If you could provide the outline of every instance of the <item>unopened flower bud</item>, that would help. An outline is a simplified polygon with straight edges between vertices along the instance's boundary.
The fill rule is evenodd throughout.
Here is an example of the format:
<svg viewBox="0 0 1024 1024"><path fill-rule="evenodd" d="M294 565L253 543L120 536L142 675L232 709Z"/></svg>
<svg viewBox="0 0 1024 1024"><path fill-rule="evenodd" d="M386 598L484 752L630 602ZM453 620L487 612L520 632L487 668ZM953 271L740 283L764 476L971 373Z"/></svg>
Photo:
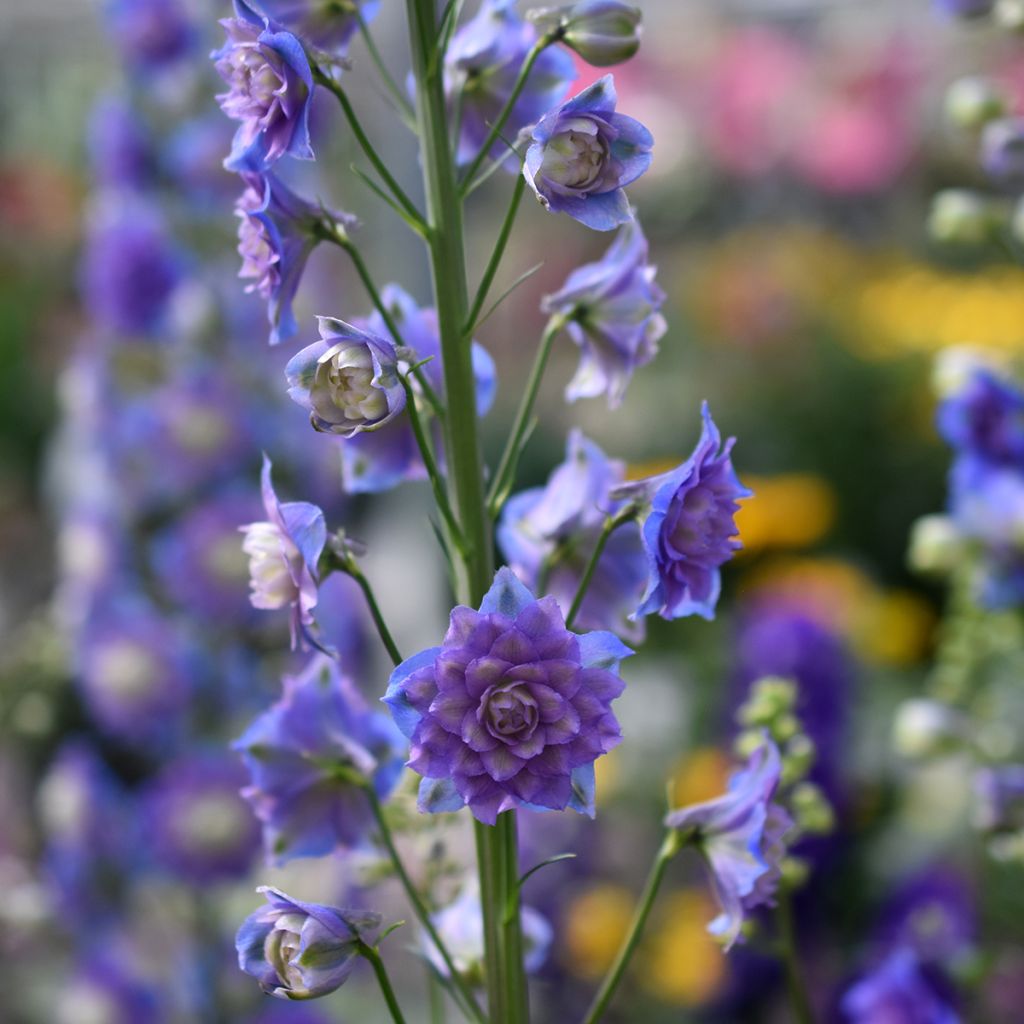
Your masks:
<svg viewBox="0 0 1024 1024"><path fill-rule="evenodd" d="M979 129L991 121L1004 116L1007 112L1007 101L1002 91L990 80L975 76L968 76L955 81L947 91L945 103L946 114L950 121L959 127L969 129Z"/></svg>
<svg viewBox="0 0 1024 1024"><path fill-rule="evenodd" d="M944 574L952 571L960 560L963 548L963 541L953 521L949 516L938 514L922 516L912 525L909 550L907 558L910 566L914 571L932 574Z"/></svg>
<svg viewBox="0 0 1024 1024"><path fill-rule="evenodd" d="M603 67L625 62L637 52L640 42L642 13L638 8L615 0L583 0L579 3L561 8L544 8L528 12L527 17L536 25L539 32L557 34L558 39L593 66Z"/></svg>
<svg viewBox="0 0 1024 1024"><path fill-rule="evenodd" d="M989 241L998 223L998 218L991 202L977 193L967 189L946 189L934 195L928 221L928 231L933 240L942 244L969 246L980 246Z"/></svg>
<svg viewBox="0 0 1024 1024"><path fill-rule="evenodd" d="M804 779L812 766L816 756L816 748L814 742L807 736L801 733L794 736L786 745L783 751L782 785L791 785Z"/></svg>
<svg viewBox="0 0 1024 1024"><path fill-rule="evenodd" d="M781 863L781 877L783 887L790 890L800 887L808 879L810 868L806 860L800 857L789 855Z"/></svg>
<svg viewBox="0 0 1024 1024"><path fill-rule="evenodd" d="M790 797L791 807L795 821L801 830L810 834L825 834L831 831L834 826L834 812L827 798L818 785L808 782L804 782L797 785L793 790Z"/></svg>
<svg viewBox="0 0 1024 1024"><path fill-rule="evenodd" d="M751 688L750 695L738 711L738 719L744 726L757 726L770 727L780 715L791 713L796 699L796 685L792 680L780 677L766 676L756 681Z"/></svg>
<svg viewBox="0 0 1024 1024"><path fill-rule="evenodd" d="M962 731L960 718L954 710L940 702L925 698L913 698L903 702L897 710L893 725L893 743L898 753L909 758L925 758L949 751L958 745Z"/></svg>

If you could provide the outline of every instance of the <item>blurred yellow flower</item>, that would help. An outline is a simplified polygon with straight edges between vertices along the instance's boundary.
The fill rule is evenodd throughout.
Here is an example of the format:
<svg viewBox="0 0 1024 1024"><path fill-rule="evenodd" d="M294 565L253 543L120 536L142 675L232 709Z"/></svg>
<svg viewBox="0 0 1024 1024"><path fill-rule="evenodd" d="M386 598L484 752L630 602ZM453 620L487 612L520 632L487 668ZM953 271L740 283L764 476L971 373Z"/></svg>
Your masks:
<svg viewBox="0 0 1024 1024"><path fill-rule="evenodd" d="M628 888L610 884L598 884L584 891L572 900L567 909L563 927L564 943L562 951L563 962L571 972L585 979L596 979L601 977L611 965L628 929L634 910L634 897Z"/></svg>
<svg viewBox="0 0 1024 1024"><path fill-rule="evenodd" d="M695 1006L705 1002L719 991L726 974L726 962L721 947L706 931L707 923L718 913L707 892L700 889L684 889L665 895L659 902L655 924L636 963L640 983L651 993L666 1002L683 1006Z"/></svg>
<svg viewBox="0 0 1024 1024"><path fill-rule="evenodd" d="M744 503L735 517L744 549L737 554L756 552L771 548L799 548L811 545L825 536L835 521L836 499L833 490L825 480L812 474L792 473L768 477L743 475L743 483L754 491L754 498Z"/></svg>
<svg viewBox="0 0 1024 1024"><path fill-rule="evenodd" d="M672 774L670 795L673 807L681 807L700 802L719 796L724 792L731 765L729 759L723 751L712 747L699 747L681 759Z"/></svg>

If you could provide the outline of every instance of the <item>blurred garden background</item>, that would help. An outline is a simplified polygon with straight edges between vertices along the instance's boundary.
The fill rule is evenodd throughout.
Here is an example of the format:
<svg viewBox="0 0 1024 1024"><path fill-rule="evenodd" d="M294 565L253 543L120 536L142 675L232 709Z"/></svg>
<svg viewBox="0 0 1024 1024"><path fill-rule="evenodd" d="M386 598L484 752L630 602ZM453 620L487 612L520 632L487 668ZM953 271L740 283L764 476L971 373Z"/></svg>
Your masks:
<svg viewBox="0 0 1024 1024"><path fill-rule="evenodd" d="M534 988L539 1022L573 1020L615 952L657 838L667 776L678 804L721 791L736 708L760 676L792 676L818 757L813 776L834 806L835 830L800 849L809 877L795 905L807 980L823 1020L839 1020L842 993L892 948L910 944L935 970L962 1020L1001 1024L1024 1020L1024 895L1019 864L992 858L969 823L975 798L962 754L916 761L893 739L900 708L950 669L945 586L910 569L906 552L916 519L945 509L949 451L934 427L936 357L968 345L1006 363L1024 353L1024 244L940 245L928 223L936 192L984 184L975 135L951 124L943 101L951 81L984 72L1024 110L1024 41L983 21L953 21L924 0L643 0L644 47L615 73L621 108L643 120L658 138L652 171L632 188L667 298L659 362L638 374L615 417L601 401L561 402L577 354L557 347L539 405L545 411L523 462L523 485L542 485L575 424L640 477L692 448L707 398L753 498L737 517L744 549L728 567L715 622L650 623L652 642L629 666L619 712L627 742L599 764L598 820L552 815L521 826L533 860L575 848L581 857L538 874L525 898L547 918L555 936ZM229 6L212 0L0 1L0 985L2 1023L111 1024L384 1020L366 977L310 1007L264 999L234 965L233 932L266 882L309 897L358 893L379 868L372 861L301 860L265 869L255 820L235 792L246 780L230 744L296 668L280 617L250 609L238 526L258 518L260 452L271 456L280 495L317 501L369 547L365 564L403 650L432 644L447 620L446 582L427 522L429 489L416 483L384 495L343 494L337 439L312 435L306 417L284 396L284 363L315 336L314 314L368 316L371 304L343 254L318 248L296 307L297 339L271 349L262 304L237 281L235 180L220 167L233 131L213 99L220 86L208 59ZM755 941L724 956L704 927L715 914L696 859L674 865L614 1021L786 1022L782 973ZM533 310L576 267L605 246L526 202L499 283L544 263L478 332L499 367L496 406L483 423L488 454L499 452L544 318ZM315 187L327 204L357 214L366 263L428 301L427 272L386 209L352 175L319 176ZM987 616L962 643L997 666L989 748L1019 754L1021 622L1013 612ZM345 654L368 700L382 694L389 669L358 596L343 578L321 605L324 631ZM395 177L419 195L415 139L400 133L380 89L353 73L351 93ZM417 830L410 796L404 843L419 851L441 890L467 856L467 838L455 825L440 838ZM504 209L501 175L473 195L466 222L471 266L484 260ZM329 96L316 99L312 128L323 166L344 169L359 156ZM384 57L401 81L407 62L402 5L385 1L373 27ZM411 939L396 936L409 989L422 984ZM599 76L580 62L578 88Z"/></svg>

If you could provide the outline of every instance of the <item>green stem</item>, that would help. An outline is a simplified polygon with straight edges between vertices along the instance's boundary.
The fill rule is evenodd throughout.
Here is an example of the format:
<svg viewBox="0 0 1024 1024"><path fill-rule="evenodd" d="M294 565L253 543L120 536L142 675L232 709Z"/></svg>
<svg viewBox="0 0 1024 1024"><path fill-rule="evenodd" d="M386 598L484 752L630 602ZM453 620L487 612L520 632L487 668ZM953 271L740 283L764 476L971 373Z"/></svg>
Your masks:
<svg viewBox="0 0 1024 1024"><path fill-rule="evenodd" d="M497 1024L499 1008L502 1004L503 996L500 982L501 974L501 928L500 897L496 887L501 868L498 853L491 839L492 828L474 819L474 831L480 883L480 895L484 934L484 966L488 997L488 1006L493 1016L493 1024Z"/></svg>
<svg viewBox="0 0 1024 1024"><path fill-rule="evenodd" d="M465 335L470 337L476 326L477 320L483 307L505 251L525 189L525 179L520 175L516 180L511 201L501 228L493 251L477 289L464 331Z"/></svg>
<svg viewBox="0 0 1024 1024"><path fill-rule="evenodd" d="M639 942L669 861L678 853L685 841L676 830L669 830L655 858L628 932L612 965L592 1003L584 1019L584 1024L597 1024L607 1009L628 966Z"/></svg>
<svg viewBox="0 0 1024 1024"><path fill-rule="evenodd" d="M364 788L370 803L382 842L409 900L414 913L442 958L449 973L449 979L460 994L468 1007L474 1020L481 1024L487 1024L487 1020L480 1009L472 992L459 972L452 958L433 924L428 910L405 868L398 852L378 798L371 784L367 784Z"/></svg>
<svg viewBox="0 0 1024 1024"><path fill-rule="evenodd" d="M492 126L484 142L462 177L460 192L464 197L472 187L473 179L488 156L492 148L499 138L525 86L535 63L542 52L556 40L556 35L549 33L540 37L528 53L521 67L508 99Z"/></svg>
<svg viewBox="0 0 1024 1024"><path fill-rule="evenodd" d="M314 68L314 80L333 94L340 104L354 136L368 159L395 199L411 220L421 225L423 221L422 215L390 173L367 136L352 106L344 89L335 80L318 68Z"/></svg>
<svg viewBox="0 0 1024 1024"><path fill-rule="evenodd" d="M787 986L791 1005L797 1024L814 1024L814 1016L802 977L797 952L790 893L781 889L777 895L777 919Z"/></svg>
<svg viewBox="0 0 1024 1024"><path fill-rule="evenodd" d="M548 361L554 339L564 325L562 317L554 317L548 323L543 334L508 440L499 462L487 500L489 512L493 517L497 514L513 484L523 439L528 430L533 408Z"/></svg>
<svg viewBox="0 0 1024 1024"><path fill-rule="evenodd" d="M377 978L380 988L392 1017L394 1024L405 1024L405 1019L402 1013L382 959L377 949L361 941L358 946L360 955L369 961Z"/></svg>
<svg viewBox="0 0 1024 1024"><path fill-rule="evenodd" d="M578 614L601 556L609 539L614 531L620 526L633 519L636 513L632 506L629 506L613 516L606 517L601 533L591 554L566 617L566 628L571 629Z"/></svg>
<svg viewBox="0 0 1024 1024"><path fill-rule="evenodd" d="M444 991L428 964L427 972L428 998L431 1024L445 1024Z"/></svg>
<svg viewBox="0 0 1024 1024"><path fill-rule="evenodd" d="M528 993L525 972L522 966L524 960L520 905L520 886L518 874L518 846L516 813L508 810L499 816L496 827L502 849L502 868L500 905L503 909L501 921L502 932L501 941L505 962L511 965L520 965L520 969L505 971L506 1001L511 1010L511 1021L529 1021Z"/></svg>
<svg viewBox="0 0 1024 1024"><path fill-rule="evenodd" d="M400 664L404 660L392 636L376 600L374 592L369 582L352 556L347 552L339 554L335 552L335 564L358 584L363 593L379 636L395 666Z"/></svg>
<svg viewBox="0 0 1024 1024"><path fill-rule="evenodd" d="M395 102L404 122L411 128L415 129L414 119L415 113L408 98L399 87L390 73L377 47L369 26L362 14L359 5L355 4L355 13L368 53L376 67L385 87Z"/></svg>

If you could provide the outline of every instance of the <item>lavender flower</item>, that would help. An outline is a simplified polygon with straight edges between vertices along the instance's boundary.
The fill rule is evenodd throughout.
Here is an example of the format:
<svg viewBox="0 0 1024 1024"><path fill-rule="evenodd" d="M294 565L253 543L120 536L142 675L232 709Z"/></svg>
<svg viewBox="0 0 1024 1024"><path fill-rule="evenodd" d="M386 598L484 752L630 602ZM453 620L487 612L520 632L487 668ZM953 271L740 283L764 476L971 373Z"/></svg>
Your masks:
<svg viewBox="0 0 1024 1024"><path fill-rule="evenodd" d="M841 1010L845 1024L877 1024L881 1021L891 1024L959 1024L960 1017L941 995L912 952L906 949L896 949L880 965L849 989L842 998Z"/></svg>
<svg viewBox="0 0 1024 1024"><path fill-rule="evenodd" d="M342 465L345 490L350 493L375 493L389 489L404 481L426 479L426 472L406 413L402 412L382 430L355 434L342 443ZM444 395L443 364L436 311L431 308L421 308L409 294L396 284L388 284L381 290L381 298L402 336L402 341L415 355L416 362L428 361L422 367L422 372L435 392ZM496 391L496 373L494 361L484 348L474 341L471 348L478 416L485 415L493 403ZM378 310L369 317L356 323L358 327L373 336L389 340L397 345Z"/></svg>
<svg viewBox="0 0 1024 1024"><path fill-rule="evenodd" d="M607 518L619 510L622 503L611 499L611 491L625 479L625 464L608 458L598 446L574 428L568 436L565 461L553 471L544 487L531 489L512 496L505 505L497 531L498 544L511 567L531 590L536 590L543 574L547 580L546 590L565 608L569 608ZM607 541L575 621L581 629L609 629L633 642L643 639L643 626L628 620L642 596L647 576L647 563L637 523L631 522L621 525Z"/></svg>
<svg viewBox="0 0 1024 1024"><path fill-rule="evenodd" d="M543 299L542 311L564 317L571 337L581 351L580 365L565 394L569 401L606 393L611 408L619 405L634 370L650 362L657 351L657 344L667 328L659 310L666 296L654 281L656 269L648 263L648 245L636 220L626 223L600 261L582 266L572 273L558 292Z"/></svg>
<svg viewBox="0 0 1024 1024"><path fill-rule="evenodd" d="M104 614L88 624L79 652L81 685L87 708L101 728L125 742L137 744L151 744L164 740L179 722L193 690L194 681L189 659L178 630L146 606L129 604L104 610Z"/></svg>
<svg viewBox="0 0 1024 1024"><path fill-rule="evenodd" d="M262 609L290 608L292 647L296 646L300 633L304 634L313 621L312 610L317 604L318 562L326 542L326 526L322 510L307 502L280 503L272 486L270 460L264 456L261 478L262 497L267 520L240 527L245 533L243 549L250 558L251 601L254 607Z"/></svg>
<svg viewBox="0 0 1024 1024"><path fill-rule="evenodd" d="M641 176L650 167L653 139L649 131L635 119L614 112L617 98L611 74L607 75L573 98L546 114L533 128L523 170L526 180L544 206L551 212L564 212L590 228L603 231L610 230L632 219L632 212L623 188Z"/></svg>
<svg viewBox="0 0 1024 1024"><path fill-rule="evenodd" d="M981 162L987 174L998 183L1013 186L1024 183L1024 117L1008 117L989 122L982 131L981 144Z"/></svg>
<svg viewBox="0 0 1024 1024"><path fill-rule="evenodd" d="M123 335L150 334L162 326L170 297L181 277L183 259L171 242L162 219L156 208L140 199L127 200L120 198L100 205L90 220L86 237L81 275L85 304L94 323L101 329Z"/></svg>
<svg viewBox="0 0 1024 1024"><path fill-rule="evenodd" d="M456 900L433 915L432 921L458 972L471 983L482 984L484 980L484 938L483 919L478 886L470 884L465 887ZM536 973L548 958L554 931L547 919L533 907L522 904L520 911L523 944L524 968L529 973ZM425 953L431 964L441 977L448 977L450 973L448 966L432 941L424 934L423 943Z"/></svg>
<svg viewBox="0 0 1024 1024"><path fill-rule="evenodd" d="M376 16L380 8L380 0L346 0L340 3L336 0L262 0L262 8L272 18L276 19L301 38L318 49L341 55L345 53L352 37L358 29L360 18L367 24Z"/></svg>
<svg viewBox="0 0 1024 1024"><path fill-rule="evenodd" d="M983 831L1024 831L1024 764L1011 763L979 769L974 779L975 803L973 818L975 826Z"/></svg>
<svg viewBox="0 0 1024 1024"><path fill-rule="evenodd" d="M569 6L539 9L528 12L528 19L543 33L554 32L558 39L592 65L602 67L614 65L630 59L638 50L640 43L640 24L642 15L640 9L617 0L581 0Z"/></svg>
<svg viewBox="0 0 1024 1024"><path fill-rule="evenodd" d="M193 885L205 885L244 875L252 864L259 834L258 823L238 792L246 776L237 761L219 753L184 755L166 764L157 778L148 787L143 797L142 814L147 849L158 866Z"/></svg>
<svg viewBox="0 0 1024 1024"><path fill-rule="evenodd" d="M650 511L642 526L642 534L649 565L648 588L635 615L658 613L667 620L694 614L712 620L720 589L720 567L740 547L734 518L739 500L753 494L738 481L729 456L736 439L731 438L723 444L705 401L702 407L703 427L701 437L691 456L674 471L619 487L612 496L650 503Z"/></svg>
<svg viewBox="0 0 1024 1024"><path fill-rule="evenodd" d="M380 799L388 797L401 772L405 748L400 735L385 715L369 710L350 681L341 675L335 661L317 654L298 677L285 677L283 697L251 725L233 747L241 752L252 782L243 792L262 824L268 861L279 864L302 856L320 856L361 845L372 825L373 816L365 788L371 785Z"/></svg>
<svg viewBox="0 0 1024 1024"><path fill-rule="evenodd" d="M291 307L309 256L317 243L314 229L323 217L323 210L301 199L273 175L249 172L241 174L246 186L235 207L235 213L240 219L238 230L238 251L243 263L239 276L250 281L246 288L247 293L256 292L266 301L269 321L271 325L270 343L274 345L291 338L298 330ZM344 227L354 227L357 219L345 213L332 213L333 221Z"/></svg>
<svg viewBox="0 0 1024 1024"><path fill-rule="evenodd" d="M948 16L966 18L981 17L990 13L995 5L995 0L933 0L934 5L939 12Z"/></svg>
<svg viewBox="0 0 1024 1024"><path fill-rule="evenodd" d="M111 0L106 5L106 14L111 33L124 61L129 67L142 74L163 70L188 56L196 39L196 32L188 17L185 5L179 0Z"/></svg>
<svg viewBox="0 0 1024 1024"><path fill-rule="evenodd" d="M745 914L759 906L771 903L780 874L780 864L786 849L784 838L793 824L785 810L773 802L781 772L781 760L775 744L766 735L764 743L751 756L745 769L733 775L723 796L671 812L665 819L665 826L693 833L692 840L704 856L721 913L707 929L719 938L727 951L739 937Z"/></svg>
<svg viewBox="0 0 1024 1024"><path fill-rule="evenodd" d="M1013 465L1024 471L1024 392L1011 381L997 375L985 367L977 367L966 378L960 387L944 398L937 412L937 426L941 435L959 456L970 456L994 465Z"/></svg>
<svg viewBox="0 0 1024 1024"><path fill-rule="evenodd" d="M303 349L290 360L286 368L290 398L310 411L311 422L315 429L350 437L358 433L379 430L405 409L406 393L400 380L396 350L390 341L365 332L341 320L320 316L318 321L321 340Z"/></svg>
<svg viewBox="0 0 1024 1024"><path fill-rule="evenodd" d="M271 886L261 886L256 890L265 895L268 904L248 917L239 930L236 940L240 969L257 979L263 992L279 998L295 1000L317 998L333 992L345 982L354 968L361 944L374 945L382 917L377 913L331 907L299 901Z"/></svg>
<svg viewBox="0 0 1024 1024"><path fill-rule="evenodd" d="M93 176L100 187L135 188L145 184L153 169L153 156L147 132L131 102L119 94L106 94L96 102L89 116L87 140Z"/></svg>
<svg viewBox="0 0 1024 1024"><path fill-rule="evenodd" d="M303 159L313 159L308 123L313 91L313 79L308 59L299 40L267 17L260 15L243 0L234 0L235 17L220 21L227 34L225 46L212 54L217 71L228 84L228 91L216 97L227 117L241 122L225 165L228 169L262 171L285 155Z"/></svg>
<svg viewBox="0 0 1024 1024"><path fill-rule="evenodd" d="M558 604L551 596L536 600L508 568L502 568L478 611L460 605L453 610L443 646L422 651L395 668L385 698L401 731L413 741L408 765L421 775L420 810L430 812L455 810L467 804L478 821L494 825L498 814L521 805L576 810L593 816L593 762L620 742L621 732L609 705L625 687L616 670L620 659L634 653L610 633L593 632L578 636L566 630Z"/></svg>
<svg viewBox="0 0 1024 1024"><path fill-rule="evenodd" d="M461 102L461 121L457 157L459 163L468 163L474 159L511 95L522 64L537 39L535 28L521 19L515 8L515 0L483 0L477 15L456 32L446 53L445 88L450 103ZM571 57L556 48L548 48L538 57L506 123L504 134L514 140L521 130L535 122L563 98L570 83L576 76ZM509 152L505 143L498 141L489 155L497 159ZM508 166L512 169L519 167L515 154L509 154Z"/></svg>

